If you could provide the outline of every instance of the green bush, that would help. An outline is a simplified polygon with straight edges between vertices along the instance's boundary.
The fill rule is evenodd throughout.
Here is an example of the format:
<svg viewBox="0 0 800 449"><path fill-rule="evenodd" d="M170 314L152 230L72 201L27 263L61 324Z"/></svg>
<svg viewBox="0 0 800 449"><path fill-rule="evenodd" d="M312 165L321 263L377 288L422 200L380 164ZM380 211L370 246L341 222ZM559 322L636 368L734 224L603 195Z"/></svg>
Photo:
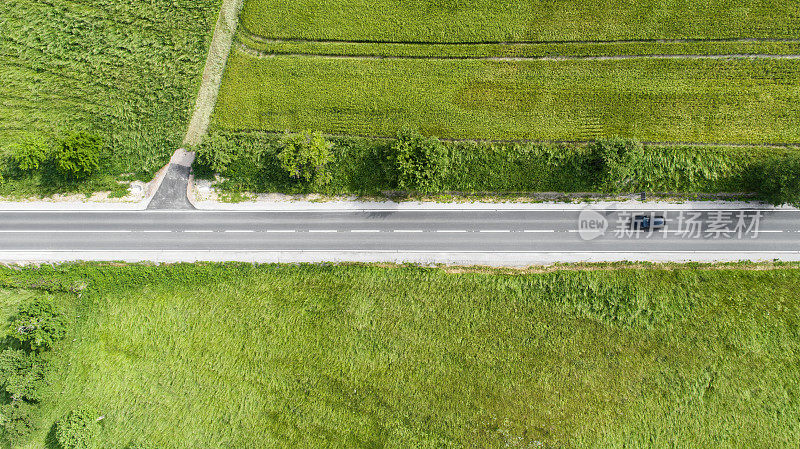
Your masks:
<svg viewBox="0 0 800 449"><path fill-rule="evenodd" d="M25 348L35 352L39 352L50 349L54 343L63 338L66 332L66 324L62 316L54 307L50 300L43 298L36 298L31 302L21 306L18 315L13 321L11 325L10 335L21 343Z"/></svg>
<svg viewBox="0 0 800 449"><path fill-rule="evenodd" d="M589 156L587 160L590 170L594 175L594 180L599 190L609 193L620 193L630 191L638 185L634 176L636 168L644 156L644 146L638 141L619 138L614 139L594 141L589 147Z"/></svg>
<svg viewBox="0 0 800 449"><path fill-rule="evenodd" d="M99 433L99 426L97 423L97 413L87 409L79 409L72 411L56 424L56 429L55 433L58 446L62 449L86 449L91 448Z"/></svg>
<svg viewBox="0 0 800 449"><path fill-rule="evenodd" d="M33 406L23 401L17 401L0 406L0 428L2 428L3 436L4 440L11 446L15 446L20 443L35 429L34 422L32 418Z"/></svg>
<svg viewBox="0 0 800 449"><path fill-rule="evenodd" d="M41 164L46 161L49 155L49 146L47 141L39 135L30 134L23 137L11 147L11 156L18 170L25 173L29 173L38 170Z"/></svg>
<svg viewBox="0 0 800 449"><path fill-rule="evenodd" d="M305 132L292 134L287 132L280 141L280 150L278 156L281 166L289 175L293 179L301 181L313 186L320 187L327 185L331 180L331 175L328 169L328 164L332 161L331 144L318 132L303 131Z"/></svg>
<svg viewBox="0 0 800 449"><path fill-rule="evenodd" d="M6 348L0 355L0 380L6 399L13 403L21 401L32 403L40 402L41 397L39 388L44 377L45 361L37 354L18 349Z"/></svg>
<svg viewBox="0 0 800 449"><path fill-rule="evenodd" d="M47 361L40 352L51 347L54 342L62 338L65 334L64 323L60 314L55 311L49 300L38 298L20 307L18 316L12 321L8 337L5 341L6 346L0 354L0 427L3 431L3 438L7 443L14 445L28 435L33 428L32 414L36 405L41 399L42 386L48 366Z"/></svg>
<svg viewBox="0 0 800 449"><path fill-rule="evenodd" d="M754 189L758 192L760 198L769 203L775 205L789 204L800 208L800 156L794 155L787 155L780 158L775 158L761 165L760 172L755 178L760 182Z"/></svg>
<svg viewBox="0 0 800 449"><path fill-rule="evenodd" d="M89 177L99 169L99 161L100 153L103 147L103 140L99 137L93 134L83 131L79 131L70 135L61 141L54 152L53 159L57 171L66 179L74 181L80 181Z"/></svg>
<svg viewBox="0 0 800 449"><path fill-rule="evenodd" d="M216 173L221 173L225 171L235 156L236 150L236 144L223 135L216 133L212 133L204 137L202 142L196 149L196 156L198 164L203 167L206 167Z"/></svg>
<svg viewBox="0 0 800 449"><path fill-rule="evenodd" d="M450 164L447 148L436 138L422 136L419 132L405 129L398 132L397 141L392 145L394 161L397 167L398 179L398 185L402 188L427 193L438 191L441 187L443 178L447 174Z"/></svg>

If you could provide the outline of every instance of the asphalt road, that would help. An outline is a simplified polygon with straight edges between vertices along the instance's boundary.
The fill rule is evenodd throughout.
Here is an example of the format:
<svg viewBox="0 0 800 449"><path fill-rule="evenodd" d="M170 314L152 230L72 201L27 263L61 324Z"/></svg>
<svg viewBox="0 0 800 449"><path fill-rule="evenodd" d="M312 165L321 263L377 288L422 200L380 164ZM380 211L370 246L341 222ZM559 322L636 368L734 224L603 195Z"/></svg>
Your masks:
<svg viewBox="0 0 800 449"><path fill-rule="evenodd" d="M589 241L579 228L580 210L448 210L249 212L190 211L70 212L0 212L0 252L41 251L113 251L121 255L128 251L354 251L519 253L534 252L563 253L578 252L590 254L619 253L734 252L745 258L747 253L800 254L800 211L776 210L754 211L671 211L666 213L667 228L653 232L631 231L630 224L633 214L610 212L599 213L607 224L606 232ZM666 214L643 210L642 213Z"/></svg>

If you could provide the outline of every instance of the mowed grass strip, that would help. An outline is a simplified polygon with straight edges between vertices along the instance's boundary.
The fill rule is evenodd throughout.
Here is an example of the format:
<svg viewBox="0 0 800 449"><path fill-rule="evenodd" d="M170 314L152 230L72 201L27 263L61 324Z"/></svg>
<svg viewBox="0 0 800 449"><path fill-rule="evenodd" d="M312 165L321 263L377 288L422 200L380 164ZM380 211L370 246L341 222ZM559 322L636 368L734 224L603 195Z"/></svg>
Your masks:
<svg viewBox="0 0 800 449"><path fill-rule="evenodd" d="M554 43L538 44L427 44L401 43L363 43L266 40L241 31L237 36L238 40L249 48L269 54L293 54L402 57L411 58L487 58L491 57L514 58L559 57L593 57L641 55L800 55L800 42L658 42L636 43L585 43L563 44Z"/></svg>
<svg viewBox="0 0 800 449"><path fill-rule="evenodd" d="M52 390L43 402L43 429L31 447L42 441L51 422L77 406L92 406L103 414L103 447L123 447L130 441L143 439L160 448L275 447L311 448L526 447L737 447L791 447L800 437L800 369L797 364L800 271L790 268L774 270L637 269L555 272L535 274L453 273L432 269L362 267L199 265L151 267L72 267L4 272L4 277L24 276L34 285L53 277L84 282L82 324L56 351Z"/></svg>
<svg viewBox="0 0 800 449"><path fill-rule="evenodd" d="M796 0L745 0L734 3L728 0L695 1L651 0L609 2L604 0L572 0L553 2L521 0L443 0L439 1L421 0L399 1L393 0L301 0L289 2L282 0L246 0L242 16L242 24L253 33L268 37L316 39L427 42L541 41L694 38L797 38L800 34L800 2Z"/></svg>
<svg viewBox="0 0 800 449"><path fill-rule="evenodd" d="M562 140L589 139L617 135L658 142L800 143L800 60L690 60L544 61L499 62L468 60L365 60L283 56L256 58L237 50L231 53L214 116L214 126L228 130L262 130L273 131L315 129L334 134L353 134L391 136L403 125L418 127L423 133L449 138Z"/></svg>

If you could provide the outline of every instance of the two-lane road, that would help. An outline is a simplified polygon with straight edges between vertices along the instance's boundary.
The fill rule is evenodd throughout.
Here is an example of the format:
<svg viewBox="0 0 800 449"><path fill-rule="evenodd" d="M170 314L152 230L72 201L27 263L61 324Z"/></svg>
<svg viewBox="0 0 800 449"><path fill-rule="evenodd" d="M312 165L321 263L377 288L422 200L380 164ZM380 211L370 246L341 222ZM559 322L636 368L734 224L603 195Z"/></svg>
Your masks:
<svg viewBox="0 0 800 449"><path fill-rule="evenodd" d="M601 212L606 224L604 233L591 240L578 229L582 211L549 209L519 210L424 210L299 211L241 212L219 211L39 212L0 212L0 260L66 260L75 259L128 260L232 260L265 261L376 260L468 263L472 261L498 265L577 260L681 260L800 259L800 211L784 210L745 211L660 211ZM639 213L666 215L667 228L652 232L630 231L630 219Z"/></svg>

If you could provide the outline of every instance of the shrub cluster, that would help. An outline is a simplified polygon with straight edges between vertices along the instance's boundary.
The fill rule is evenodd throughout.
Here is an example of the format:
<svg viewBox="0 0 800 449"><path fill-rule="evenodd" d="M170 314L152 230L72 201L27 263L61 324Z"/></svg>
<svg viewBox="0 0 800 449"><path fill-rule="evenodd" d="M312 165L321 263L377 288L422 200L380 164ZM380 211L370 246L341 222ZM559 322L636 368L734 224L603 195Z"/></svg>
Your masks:
<svg viewBox="0 0 800 449"><path fill-rule="evenodd" d="M303 182L309 185L319 187L327 185L330 181L331 175L327 168L332 158L331 150L332 144L324 139L319 132L306 131L302 133L293 134L287 133L281 138L278 159L282 167L292 179Z"/></svg>
<svg viewBox="0 0 800 449"><path fill-rule="evenodd" d="M0 393L2 400L0 407L0 422L6 442L12 443L25 437L33 428L32 414L40 399L40 391L47 368L47 360L45 352L52 348L53 344L64 337L66 330L66 323L49 298L39 297L21 306L16 317L12 321L8 329L5 341L5 348L0 354Z"/></svg>
<svg viewBox="0 0 800 449"><path fill-rule="evenodd" d="M761 198L774 204L800 202L797 178L800 153L793 149L651 146L633 140L617 138L592 142L587 145L522 143L502 144L471 142L443 142L415 131L402 130L395 139L340 138L327 141L317 134L316 145L326 148L321 159L301 155L303 151L313 154L321 154L294 144L312 142L313 133L278 136L254 133L211 134L198 149L198 173L220 173L226 180L219 185L224 191L348 194L379 194L387 190L401 190L426 194L453 192L599 192L613 194L641 192L663 192L684 194L725 192L756 193ZM322 171L325 182L313 182L315 170Z"/></svg>
<svg viewBox="0 0 800 449"><path fill-rule="evenodd" d="M618 138L608 140L596 141L589 145L589 153L587 157L587 162L590 171L593 175L593 182L599 191L610 193L620 193L629 191L638 185L635 170L641 163L644 156L644 148L642 144L634 140L626 140Z"/></svg>
<svg viewBox="0 0 800 449"><path fill-rule="evenodd" d="M11 146L11 153L6 162L5 176L13 178L27 177L38 173L46 181L51 181L63 183L73 183L86 180L99 171L100 167L100 156L104 146L104 140L97 135L84 131L77 131L56 139L48 139L39 135L31 134L23 137Z"/></svg>
<svg viewBox="0 0 800 449"><path fill-rule="evenodd" d="M775 205L786 204L792 205L796 207L800 207L800 156L796 155L792 156L786 155L782 157L769 160L759 166L753 177L757 182L753 188L757 190L765 201Z"/></svg>
<svg viewBox="0 0 800 449"><path fill-rule="evenodd" d="M450 159L447 149L437 138L425 137L415 130L404 129L399 132L396 142L392 144L390 156L391 162L395 167L397 175L397 184L400 188L425 193L432 193L441 189L443 180L450 166Z"/></svg>
<svg viewBox="0 0 800 449"><path fill-rule="evenodd" d="M98 413L88 409L77 409L69 412L66 416L56 423L55 430L55 439L57 444L60 449L88 449L92 447L99 433L99 427L97 419Z"/></svg>

